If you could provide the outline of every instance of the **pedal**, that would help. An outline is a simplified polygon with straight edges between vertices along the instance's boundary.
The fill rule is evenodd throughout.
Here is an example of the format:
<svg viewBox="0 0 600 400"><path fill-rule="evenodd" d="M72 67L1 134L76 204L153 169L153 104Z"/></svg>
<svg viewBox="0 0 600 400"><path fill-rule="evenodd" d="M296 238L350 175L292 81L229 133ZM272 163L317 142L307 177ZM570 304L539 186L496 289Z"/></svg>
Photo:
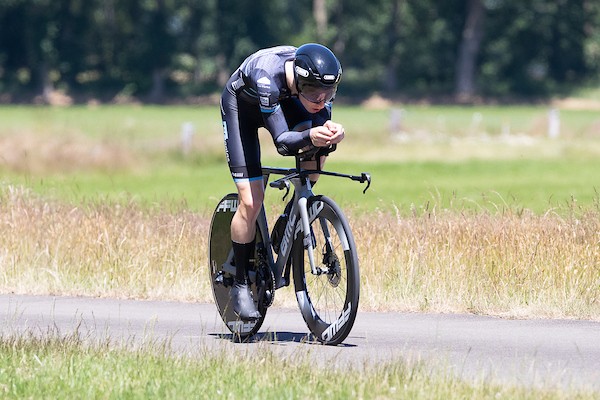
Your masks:
<svg viewBox="0 0 600 400"><path fill-rule="evenodd" d="M224 286L225 287L231 287L233 284L233 277L229 276L225 276L225 275L224 271L219 271L215 277L214 282L215 284Z"/></svg>
<svg viewBox="0 0 600 400"><path fill-rule="evenodd" d="M214 279L214 283L217 284L222 285L224 284L224 280L223 271L219 271Z"/></svg>
<svg viewBox="0 0 600 400"><path fill-rule="evenodd" d="M273 302L273 292L270 290L266 290L264 296L264 304L266 307L270 306Z"/></svg>

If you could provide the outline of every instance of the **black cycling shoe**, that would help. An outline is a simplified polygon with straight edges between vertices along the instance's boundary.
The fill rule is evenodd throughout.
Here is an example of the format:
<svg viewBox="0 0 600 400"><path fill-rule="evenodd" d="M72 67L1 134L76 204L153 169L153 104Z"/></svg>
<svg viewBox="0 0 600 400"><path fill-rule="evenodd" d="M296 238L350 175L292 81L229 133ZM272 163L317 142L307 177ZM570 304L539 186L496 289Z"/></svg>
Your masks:
<svg viewBox="0 0 600 400"><path fill-rule="evenodd" d="M237 280L231 289L230 294L233 305L234 312L242 321L253 321L261 318L261 314L257 309L252 298L250 287L247 283L237 282Z"/></svg>

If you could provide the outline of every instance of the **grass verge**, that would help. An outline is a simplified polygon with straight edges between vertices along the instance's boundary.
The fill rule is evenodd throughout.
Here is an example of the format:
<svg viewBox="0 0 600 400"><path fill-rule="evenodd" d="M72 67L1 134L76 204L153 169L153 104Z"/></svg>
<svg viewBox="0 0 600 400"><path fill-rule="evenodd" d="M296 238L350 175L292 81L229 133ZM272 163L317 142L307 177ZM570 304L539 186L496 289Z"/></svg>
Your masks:
<svg viewBox="0 0 600 400"><path fill-rule="evenodd" d="M33 335L6 336L0 337L0 395L6 399L39 398L133 399L164 398L174 399L219 398L276 399L289 398L373 399L396 398L461 399L553 399L567 398L593 399L594 393L553 388L535 389L496 385L485 381L469 383L456 378L432 372L420 365L409 365L399 362L357 369L316 367L305 354L293 358L282 358L268 349L247 354L237 351L201 351L199 356L187 356L173 352L167 344L149 344L137 346L100 341L92 344L86 343L77 335L61 337L51 334L40 338Z"/></svg>

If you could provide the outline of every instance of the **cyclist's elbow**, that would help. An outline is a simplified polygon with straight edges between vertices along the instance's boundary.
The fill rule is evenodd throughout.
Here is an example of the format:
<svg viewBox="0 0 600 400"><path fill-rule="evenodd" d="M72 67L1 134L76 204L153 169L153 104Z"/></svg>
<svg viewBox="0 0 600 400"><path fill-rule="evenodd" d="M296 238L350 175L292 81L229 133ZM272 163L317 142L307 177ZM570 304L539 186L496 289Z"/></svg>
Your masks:
<svg viewBox="0 0 600 400"><path fill-rule="evenodd" d="M281 155L286 156L293 155L293 152L288 144L281 135L281 136L277 138L274 142L275 145L278 153Z"/></svg>
<svg viewBox="0 0 600 400"><path fill-rule="evenodd" d="M276 146L278 154L285 156L292 155L292 153L286 145L282 144L277 144Z"/></svg>
<svg viewBox="0 0 600 400"><path fill-rule="evenodd" d="M310 145L310 139L305 137L297 132L287 132L282 134L281 134L274 138L274 143L279 154L286 156L296 155L298 152L309 145Z"/></svg>

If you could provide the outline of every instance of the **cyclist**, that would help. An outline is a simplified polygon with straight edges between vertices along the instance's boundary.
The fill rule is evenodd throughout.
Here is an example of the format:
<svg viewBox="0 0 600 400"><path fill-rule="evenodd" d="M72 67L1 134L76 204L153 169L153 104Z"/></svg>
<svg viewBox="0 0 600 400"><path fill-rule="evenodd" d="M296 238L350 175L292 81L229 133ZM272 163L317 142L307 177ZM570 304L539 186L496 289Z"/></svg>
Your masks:
<svg viewBox="0 0 600 400"><path fill-rule="evenodd" d="M293 155L339 143L344 137L344 129L341 124L331 121L331 108L342 73L341 65L331 50L321 44L309 43L296 48L292 46L280 46L260 50L246 58L241 65L232 75L226 85L221 98L221 110L227 161L239 195L239 204L231 223L231 235L236 271L235 282L230 292L234 310L240 319L247 321L258 319L261 315L254 304L247 276L249 259L254 249L256 221L264 199L264 185L262 177L258 128L263 126L268 130L279 153L283 155ZM307 160L302 168L312 168Z"/></svg>

